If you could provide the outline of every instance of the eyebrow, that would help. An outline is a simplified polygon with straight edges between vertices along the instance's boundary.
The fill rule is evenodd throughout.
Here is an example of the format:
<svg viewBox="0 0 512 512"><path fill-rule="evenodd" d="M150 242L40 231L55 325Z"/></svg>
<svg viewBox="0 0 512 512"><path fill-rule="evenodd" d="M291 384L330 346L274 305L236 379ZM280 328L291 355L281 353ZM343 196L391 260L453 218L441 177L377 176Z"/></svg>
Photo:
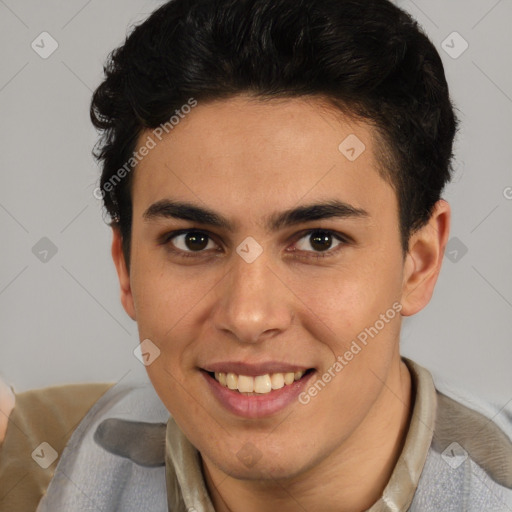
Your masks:
<svg viewBox="0 0 512 512"><path fill-rule="evenodd" d="M370 216L367 211L338 200L329 200L324 202L305 205L272 214L267 217L264 224L268 232L277 231L286 227L317 220L333 218L366 218ZM186 202L163 199L151 205L143 214L143 220L148 221L171 218L191 221L199 224L222 228L230 232L234 232L234 224L222 215L212 210Z"/></svg>

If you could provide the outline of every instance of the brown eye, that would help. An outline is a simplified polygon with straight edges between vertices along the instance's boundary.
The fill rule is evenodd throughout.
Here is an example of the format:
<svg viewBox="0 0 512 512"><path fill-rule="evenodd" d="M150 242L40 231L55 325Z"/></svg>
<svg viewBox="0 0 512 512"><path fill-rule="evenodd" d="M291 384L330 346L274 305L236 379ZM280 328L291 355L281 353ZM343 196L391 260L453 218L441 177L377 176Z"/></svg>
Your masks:
<svg viewBox="0 0 512 512"><path fill-rule="evenodd" d="M168 239L168 242L175 246L178 249L184 252L201 252L207 249L214 248L216 245L211 239L208 234L198 231L188 231L173 236Z"/></svg>
<svg viewBox="0 0 512 512"><path fill-rule="evenodd" d="M184 240L185 244L189 249L194 251L198 251L202 250L206 248L208 243L209 237L203 233L197 232L192 232L185 235L185 239Z"/></svg>
<svg viewBox="0 0 512 512"><path fill-rule="evenodd" d="M331 233L322 232L318 232L315 234L311 234L310 237L311 246L316 250L321 251L328 250L331 246L333 241Z"/></svg>
<svg viewBox="0 0 512 512"><path fill-rule="evenodd" d="M297 249L302 251L311 252L308 248L308 246L312 247L314 252L324 252L329 250L333 247L333 242L339 242L336 246L343 243L342 239L329 231L319 230L307 232L297 243ZM300 241L305 240L305 243Z"/></svg>

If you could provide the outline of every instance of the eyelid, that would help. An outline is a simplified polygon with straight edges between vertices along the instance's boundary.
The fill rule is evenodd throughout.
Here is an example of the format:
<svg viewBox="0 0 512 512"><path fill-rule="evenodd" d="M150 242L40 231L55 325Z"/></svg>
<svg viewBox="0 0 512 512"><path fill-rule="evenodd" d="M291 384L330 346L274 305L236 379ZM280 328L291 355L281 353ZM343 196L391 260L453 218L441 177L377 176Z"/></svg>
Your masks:
<svg viewBox="0 0 512 512"><path fill-rule="evenodd" d="M344 234L332 229L324 228L310 228L299 232L294 235L295 240L299 240L313 233L318 232L328 233L341 242L348 243L352 241L352 240L348 235Z"/></svg>
<svg viewBox="0 0 512 512"><path fill-rule="evenodd" d="M308 229L295 234L294 237L296 243L302 239L316 232L326 233L330 235L340 243L333 248L330 248L324 251L317 251L299 250L293 249L288 252L297 253L305 253L309 256L304 256L304 258L310 258L308 257L319 258L333 256L343 247L354 241L349 236L331 229L317 227Z"/></svg>
<svg viewBox="0 0 512 512"><path fill-rule="evenodd" d="M167 232L162 235L158 237L157 241L159 245L168 245L175 238L181 235L191 233L198 233L206 235L209 239L219 246L219 244L216 239L216 235L204 229L194 228L184 228ZM206 251L184 251L173 246L173 250L179 253L192 254L196 254L200 255Z"/></svg>
<svg viewBox="0 0 512 512"><path fill-rule="evenodd" d="M331 229L317 227L304 230L294 234L292 238L295 243L313 233L318 232L327 233L340 242L339 246L323 251L315 251L299 250L293 249L287 252L298 253L304 252L315 255L312 257L323 257L337 252L337 248L354 242L349 236ZM218 247L220 245L216 240L216 235L204 229L196 228L186 228L175 230L164 234L158 238L159 245L171 245L171 251L176 254L186 256L193 255L200 257L208 252L206 251L184 251L173 246L170 242L178 236L192 232L200 233L208 236L210 240L214 242Z"/></svg>

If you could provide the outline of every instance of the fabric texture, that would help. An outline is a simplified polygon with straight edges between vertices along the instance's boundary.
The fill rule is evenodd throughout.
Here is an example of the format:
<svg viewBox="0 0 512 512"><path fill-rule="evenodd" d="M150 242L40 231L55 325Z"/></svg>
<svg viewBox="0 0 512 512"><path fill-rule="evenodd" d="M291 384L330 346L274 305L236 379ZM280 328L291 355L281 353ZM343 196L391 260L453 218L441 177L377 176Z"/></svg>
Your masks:
<svg viewBox="0 0 512 512"><path fill-rule="evenodd" d="M36 512L63 510L71 512L93 511L146 512L215 512L202 473L200 454L188 440L161 402L150 384L113 386L96 401L74 432L61 455L50 482L48 473L44 479L31 478L26 484L32 501L25 501L23 507L0 508L1 511L34 511L36 500L44 493ZM413 400L410 424L401 454L381 498L366 512L512 512L512 428L509 410L489 407L473 407L436 390L430 373L409 359L403 358L411 373ZM16 450L12 446L13 434L9 436L0 452L0 464L4 462L4 472L0 472L0 489L4 489L7 471L5 465L16 464L24 471L28 466L26 457L16 462ZM65 400L61 405L63 414L67 406ZM54 397L45 394L45 400L52 401ZM497 423L508 427L499 429ZM10 485L17 478L10 477ZM45 495L44 487L49 484Z"/></svg>
<svg viewBox="0 0 512 512"><path fill-rule="evenodd" d="M95 404L75 431L63 453L47 492L37 508L37 512L80 511L162 512L168 510L165 475L165 428L161 430L158 438L159 425L168 423L169 414L150 384L135 386L127 384L117 384ZM144 454L148 446L154 453ZM113 426L114 432L108 431Z"/></svg>
<svg viewBox="0 0 512 512"><path fill-rule="evenodd" d="M5 438L0 447L0 512L25 512L34 511L52 479L58 459L45 469L37 464L36 459L44 462L44 456L49 457L44 448L36 450L42 443L47 443L60 455L75 429L90 409L113 384L78 384L74 385L54 387L24 392L16 395L15 406L10 415Z"/></svg>

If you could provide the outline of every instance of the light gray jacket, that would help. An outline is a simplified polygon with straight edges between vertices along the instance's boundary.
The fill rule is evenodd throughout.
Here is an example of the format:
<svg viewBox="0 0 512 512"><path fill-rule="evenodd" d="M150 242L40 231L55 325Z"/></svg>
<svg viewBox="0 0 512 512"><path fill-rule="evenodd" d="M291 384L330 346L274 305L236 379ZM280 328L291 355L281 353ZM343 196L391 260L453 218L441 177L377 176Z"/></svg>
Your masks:
<svg viewBox="0 0 512 512"><path fill-rule="evenodd" d="M101 511L136 512L214 512L201 471L199 454L182 433L157 396L151 385L115 385L97 402L77 428L62 455L46 494L36 512L64 511L69 512ZM403 358L411 372L415 399L412 418L403 450L380 500L366 512L512 512L512 412L472 401L464 403L436 390L429 372L409 359Z"/></svg>

